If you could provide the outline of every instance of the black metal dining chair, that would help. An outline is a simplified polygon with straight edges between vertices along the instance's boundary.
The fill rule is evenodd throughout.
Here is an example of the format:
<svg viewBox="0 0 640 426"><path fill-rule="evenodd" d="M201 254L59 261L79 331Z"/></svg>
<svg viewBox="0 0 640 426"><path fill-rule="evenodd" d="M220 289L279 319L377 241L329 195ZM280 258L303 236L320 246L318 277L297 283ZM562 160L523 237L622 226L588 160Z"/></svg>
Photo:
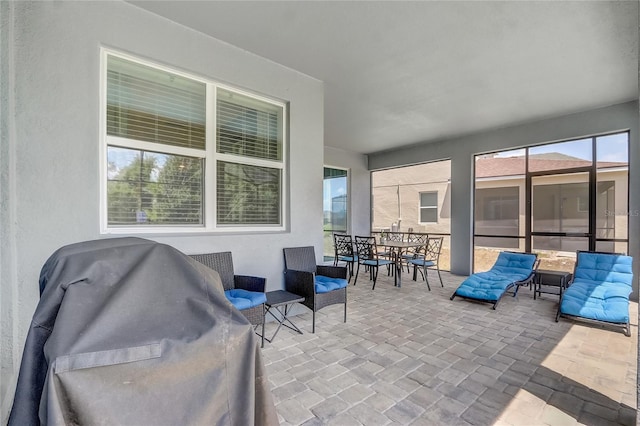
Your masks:
<svg viewBox="0 0 640 426"><path fill-rule="evenodd" d="M354 251L353 240L351 235L337 233L333 235L334 239L334 266L338 266L339 262L345 262L349 272L348 281L353 277L354 264L357 260L357 256Z"/></svg>
<svg viewBox="0 0 640 426"><path fill-rule="evenodd" d="M428 237L426 243L423 247L423 252L415 258L408 261L409 265L413 265L413 280L417 281L417 271L420 271L427 285L429 291L431 290L428 279L428 271L431 267L436 269L441 286L444 287L440 273L439 264L439 259L442 247L443 237Z"/></svg>
<svg viewBox="0 0 640 426"><path fill-rule="evenodd" d="M409 261L413 259L417 259L424 255L424 246L428 239L428 234L426 233L410 232L407 236L407 242L414 243L418 243L422 244L415 247L407 248L401 255L402 262L407 268L407 272L410 272L411 263L410 265Z"/></svg>
<svg viewBox="0 0 640 426"><path fill-rule="evenodd" d="M393 260L382 257L378 252L377 245L374 237L366 236L355 236L355 240L357 260L357 268L354 281L354 285L356 284L361 264L370 270L370 278L373 282L372 290L375 288L379 267L384 266L393 267L395 262Z"/></svg>

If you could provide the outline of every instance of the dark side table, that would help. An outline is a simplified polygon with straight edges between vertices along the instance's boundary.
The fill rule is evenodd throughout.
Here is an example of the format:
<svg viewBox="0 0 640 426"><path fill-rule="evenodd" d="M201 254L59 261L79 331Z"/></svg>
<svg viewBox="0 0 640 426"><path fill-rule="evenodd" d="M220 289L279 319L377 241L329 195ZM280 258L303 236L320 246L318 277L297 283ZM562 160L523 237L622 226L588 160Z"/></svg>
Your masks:
<svg viewBox="0 0 640 426"><path fill-rule="evenodd" d="M563 292L567 287L572 278L572 274L564 271L542 270L536 270L533 282L534 284L534 300L543 293L548 294L553 294L558 295L561 300Z"/></svg>
<svg viewBox="0 0 640 426"><path fill-rule="evenodd" d="M283 325L290 329L299 333L299 334L303 334L301 330L287 317L290 309L293 304L303 302L306 298L283 290L277 290L275 291L266 292L266 300L265 304L267 308L265 314L265 322L266 320L266 315L269 314L278 322L278 326L271 338L272 339L264 338L271 343ZM274 314L273 310L277 311L278 315Z"/></svg>

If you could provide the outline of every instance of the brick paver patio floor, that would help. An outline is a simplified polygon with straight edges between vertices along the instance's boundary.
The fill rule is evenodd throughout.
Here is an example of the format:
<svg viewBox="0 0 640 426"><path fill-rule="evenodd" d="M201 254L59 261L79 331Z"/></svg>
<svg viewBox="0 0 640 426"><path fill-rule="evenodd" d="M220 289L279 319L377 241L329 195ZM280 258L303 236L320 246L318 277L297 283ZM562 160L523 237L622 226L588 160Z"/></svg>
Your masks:
<svg viewBox="0 0 640 426"><path fill-rule="evenodd" d="M449 297L463 278L443 272L444 289L432 278L432 292L427 291L424 281L413 282L405 272L402 288L393 287L393 279L381 273L374 292L367 278L361 275L356 286L348 285L348 323L342 323L342 305L328 306L317 313L316 334L311 334L311 312L302 306L293 320L305 332L302 336L283 327L272 344L266 343L263 353L280 421L284 425L577 425L636 424L637 338L637 303L631 305L632 337L627 337L620 331L562 319L556 324L557 296L546 295L535 301L529 288L521 288L517 298L505 296L494 312L489 304L479 304L457 298L450 302ZM267 335L274 330L275 324L267 323Z"/></svg>

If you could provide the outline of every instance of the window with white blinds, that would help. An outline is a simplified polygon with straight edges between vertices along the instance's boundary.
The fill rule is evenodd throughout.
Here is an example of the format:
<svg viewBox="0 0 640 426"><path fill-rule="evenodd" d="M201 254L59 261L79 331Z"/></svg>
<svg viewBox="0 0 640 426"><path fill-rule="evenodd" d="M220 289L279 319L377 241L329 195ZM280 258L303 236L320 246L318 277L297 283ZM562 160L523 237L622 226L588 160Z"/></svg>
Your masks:
<svg viewBox="0 0 640 426"><path fill-rule="evenodd" d="M220 88L217 93L217 152L224 154L228 154L279 161L282 159L282 133L281 129L282 121L282 107L274 105L254 99Z"/></svg>
<svg viewBox="0 0 640 426"><path fill-rule="evenodd" d="M265 223L278 224L281 219L279 197L281 185L281 173L279 169L219 161L217 165L217 180L218 184L217 197L217 216L219 224L231 225L240 223L251 224L261 224Z"/></svg>
<svg viewBox="0 0 640 426"><path fill-rule="evenodd" d="M109 55L107 67L107 134L132 139L182 147L205 149L205 112L206 84L168 72Z"/></svg>
<svg viewBox="0 0 640 426"><path fill-rule="evenodd" d="M284 164L285 104L237 90L109 51L104 50L103 72L104 90L104 125L105 157L103 171L102 220L104 233L135 230L176 232L274 229L284 227L284 207L283 186L285 170Z"/></svg>

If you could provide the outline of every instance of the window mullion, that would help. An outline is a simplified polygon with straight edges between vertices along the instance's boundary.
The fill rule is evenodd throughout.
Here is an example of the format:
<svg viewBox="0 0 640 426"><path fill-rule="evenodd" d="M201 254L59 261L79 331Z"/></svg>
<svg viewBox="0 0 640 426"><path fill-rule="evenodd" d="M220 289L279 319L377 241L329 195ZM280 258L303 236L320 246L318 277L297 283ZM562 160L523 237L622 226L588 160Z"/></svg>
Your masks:
<svg viewBox="0 0 640 426"><path fill-rule="evenodd" d="M204 180L203 184L205 189L204 200L205 226L209 229L216 228L216 213L217 205L216 194L217 186L216 169L217 165L216 146L216 85L208 82L206 90L206 120L205 124L206 146L205 169Z"/></svg>

